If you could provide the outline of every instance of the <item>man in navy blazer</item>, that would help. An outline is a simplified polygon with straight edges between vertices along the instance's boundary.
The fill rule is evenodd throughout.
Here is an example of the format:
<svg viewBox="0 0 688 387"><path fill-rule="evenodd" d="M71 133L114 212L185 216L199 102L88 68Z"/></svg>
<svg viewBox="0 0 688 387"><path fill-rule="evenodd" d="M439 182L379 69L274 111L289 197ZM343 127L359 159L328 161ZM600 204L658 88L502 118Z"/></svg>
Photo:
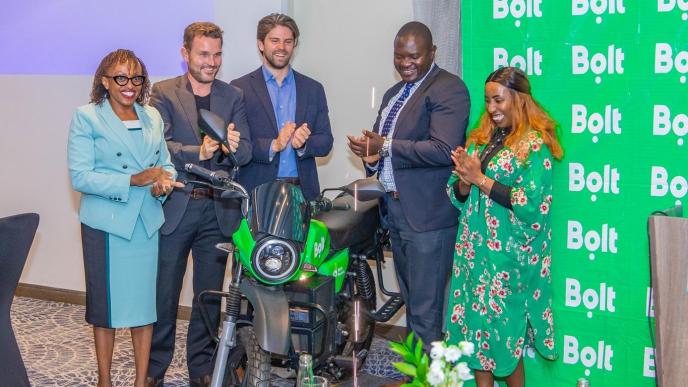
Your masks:
<svg viewBox="0 0 688 387"><path fill-rule="evenodd" d="M239 181L249 192L258 185L277 179L299 185L307 199L314 199L320 191L315 157L325 157L331 150L333 141L328 113L328 108L323 86L318 82L293 70L289 64L294 49L298 43L299 30L293 19L283 14L270 14L259 21L257 29L257 44L262 56L263 66L240 78L233 80L231 84L243 90L245 96L247 115L253 147L252 161L239 172Z"/></svg>
<svg viewBox="0 0 688 387"><path fill-rule="evenodd" d="M452 169L450 151L464 144L470 106L467 88L461 79L438 67L434 62L435 48L430 30L421 22L409 22L400 29L394 40L394 65L402 80L385 92L373 132L365 131L361 137L349 136L349 146L356 155L362 158L369 176L376 173L387 193L382 199L383 217L390 230L394 262L401 293L407 307L407 327L421 337L426 345L441 339L446 287L452 265L453 249L457 230L458 212L451 204L446 191L446 185Z"/></svg>
<svg viewBox="0 0 688 387"><path fill-rule="evenodd" d="M212 360L215 344L205 326L198 307L197 295L206 289L221 290L228 256L215 248L216 243L229 242L240 220L239 201L220 200L219 195L208 188L187 184L185 188L174 190L164 205L165 222L161 229L159 266L157 288L157 307L158 321L155 325L148 373L150 386L161 386L165 373L171 362L175 346L176 319L180 293L190 250L193 258L193 287L194 295L187 337L187 362L191 387L209 385L213 368ZM184 75L156 83L152 88L151 105L159 110L165 125L165 139L180 180L195 179L184 170L185 163L194 163L214 171L229 171L232 162L226 156L231 150L241 166L251 159L251 144L242 91L215 78L222 61L222 31L216 24L200 22L189 25L184 32L184 45L181 51L189 70ZM201 132L198 124L199 108L204 108L221 116L228 125L228 138L231 149L227 149ZM216 329L219 323L219 301L210 306L210 322Z"/></svg>

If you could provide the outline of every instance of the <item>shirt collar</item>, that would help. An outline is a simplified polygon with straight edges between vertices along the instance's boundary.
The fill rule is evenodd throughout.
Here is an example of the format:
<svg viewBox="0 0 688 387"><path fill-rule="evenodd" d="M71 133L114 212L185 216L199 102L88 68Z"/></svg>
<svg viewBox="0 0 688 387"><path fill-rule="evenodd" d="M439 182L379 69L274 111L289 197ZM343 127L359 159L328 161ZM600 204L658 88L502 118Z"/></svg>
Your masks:
<svg viewBox="0 0 688 387"><path fill-rule="evenodd" d="M436 63L434 61L426 74L419 80L413 83L412 89L413 88L418 87L427 77L434 69L436 67Z"/></svg>
<svg viewBox="0 0 688 387"><path fill-rule="evenodd" d="M273 74L269 71L265 65L262 65L261 67L263 74L266 83L273 82L277 85L277 81ZM293 82L294 78L294 74L293 69L289 65L289 70L287 76L283 79L282 86L287 85Z"/></svg>

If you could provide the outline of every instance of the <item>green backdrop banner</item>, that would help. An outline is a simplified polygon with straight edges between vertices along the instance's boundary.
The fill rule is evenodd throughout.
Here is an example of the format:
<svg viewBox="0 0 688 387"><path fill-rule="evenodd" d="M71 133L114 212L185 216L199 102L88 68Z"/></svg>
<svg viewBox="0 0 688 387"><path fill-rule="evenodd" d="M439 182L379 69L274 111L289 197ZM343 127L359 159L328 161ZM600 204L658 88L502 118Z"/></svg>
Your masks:
<svg viewBox="0 0 688 387"><path fill-rule="evenodd" d="M578 378L586 378L595 386L655 386L653 311L651 300L646 218L654 210L667 208L686 200L688 189L687 135L688 131L688 0L483 0L462 2L463 77L470 89L473 105L471 115L473 127L483 109L484 79L496 68L508 65L519 67L529 74L535 96L559 123L565 158L556 165L553 213L553 286L556 335L559 360L549 363L530 349L525 352L527 386L575 386Z"/></svg>

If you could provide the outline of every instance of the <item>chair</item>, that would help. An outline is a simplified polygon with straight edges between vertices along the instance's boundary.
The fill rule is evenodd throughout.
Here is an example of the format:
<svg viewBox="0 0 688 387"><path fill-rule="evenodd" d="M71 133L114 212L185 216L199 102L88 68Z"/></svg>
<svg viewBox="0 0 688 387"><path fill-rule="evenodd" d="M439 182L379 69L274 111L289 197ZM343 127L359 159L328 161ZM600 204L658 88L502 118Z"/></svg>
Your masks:
<svg viewBox="0 0 688 387"><path fill-rule="evenodd" d="M0 382L1 386L14 387L30 386L29 380L26 371L15 337L10 318L10 310L18 282L39 223L39 215L34 213L28 213L2 218L0 220L0 366L3 370Z"/></svg>

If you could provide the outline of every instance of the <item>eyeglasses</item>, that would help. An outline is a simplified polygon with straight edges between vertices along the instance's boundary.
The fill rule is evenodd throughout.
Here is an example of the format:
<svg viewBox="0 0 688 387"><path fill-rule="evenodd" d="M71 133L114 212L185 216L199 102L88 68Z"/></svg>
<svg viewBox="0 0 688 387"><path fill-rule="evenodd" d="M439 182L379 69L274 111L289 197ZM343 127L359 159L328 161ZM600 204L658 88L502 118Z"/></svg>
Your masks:
<svg viewBox="0 0 688 387"><path fill-rule="evenodd" d="M142 75L137 75L132 77L128 77L123 75L117 75L115 76L104 76L107 78L113 79L115 83L119 85L120 86L125 86L130 81L134 86L138 86L142 85L145 81L146 77Z"/></svg>

